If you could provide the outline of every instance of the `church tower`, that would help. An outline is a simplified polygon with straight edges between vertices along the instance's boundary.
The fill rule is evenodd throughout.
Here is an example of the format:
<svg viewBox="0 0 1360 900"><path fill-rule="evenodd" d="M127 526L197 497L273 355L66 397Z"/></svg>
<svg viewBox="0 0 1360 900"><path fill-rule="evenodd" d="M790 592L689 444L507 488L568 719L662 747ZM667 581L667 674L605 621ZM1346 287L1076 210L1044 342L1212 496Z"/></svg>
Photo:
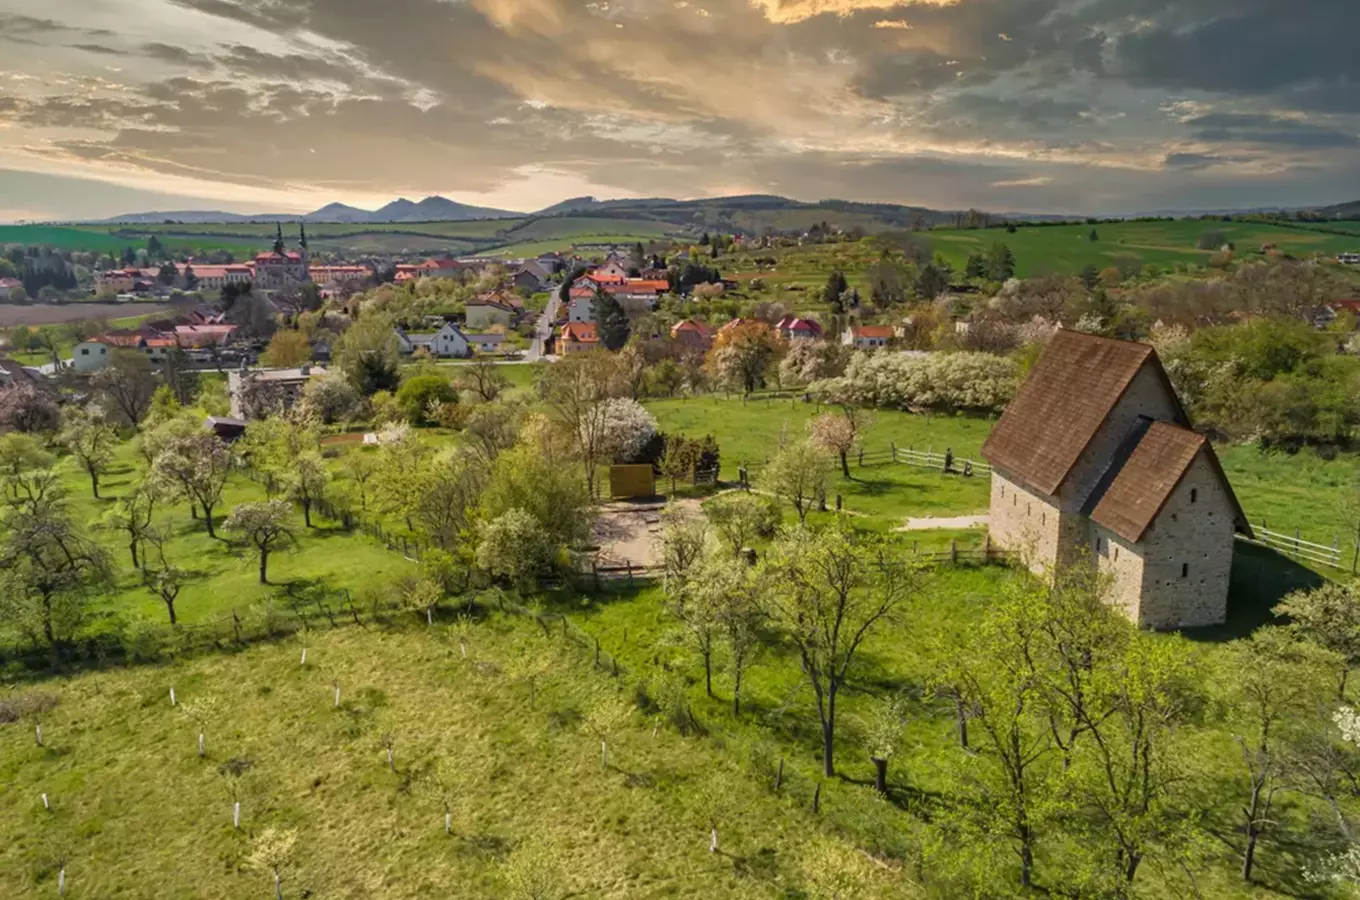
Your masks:
<svg viewBox="0 0 1360 900"><path fill-rule="evenodd" d="M303 271L306 272L310 266L310 257L308 241L305 230L305 223L300 222L300 239L299 243L301 260Z"/></svg>

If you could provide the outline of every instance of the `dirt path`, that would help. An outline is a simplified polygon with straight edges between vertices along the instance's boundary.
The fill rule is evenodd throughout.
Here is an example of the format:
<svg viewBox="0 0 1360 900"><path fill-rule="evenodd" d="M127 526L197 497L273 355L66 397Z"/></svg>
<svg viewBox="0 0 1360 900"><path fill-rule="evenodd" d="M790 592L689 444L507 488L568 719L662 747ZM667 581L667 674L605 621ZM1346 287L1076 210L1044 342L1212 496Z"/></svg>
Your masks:
<svg viewBox="0 0 1360 900"><path fill-rule="evenodd" d="M596 561L601 565L623 565L627 562L637 566L651 566L661 562L657 543L661 528L660 517L666 506L665 502L612 502L601 506L592 537L599 548ZM694 515L701 515L701 500L689 498L675 501L675 505Z"/></svg>
<svg viewBox="0 0 1360 900"><path fill-rule="evenodd" d="M908 517L906 524L895 529L897 531L917 531L937 529L962 529L986 526L989 521L989 515L979 515L948 517Z"/></svg>

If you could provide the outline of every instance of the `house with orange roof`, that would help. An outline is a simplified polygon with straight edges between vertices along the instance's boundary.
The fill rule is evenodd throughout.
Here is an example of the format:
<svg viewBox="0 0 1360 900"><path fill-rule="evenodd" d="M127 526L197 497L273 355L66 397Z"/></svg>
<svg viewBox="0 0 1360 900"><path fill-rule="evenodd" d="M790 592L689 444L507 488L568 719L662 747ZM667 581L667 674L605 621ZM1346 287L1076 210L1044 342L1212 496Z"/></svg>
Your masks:
<svg viewBox="0 0 1360 900"><path fill-rule="evenodd" d="M894 330L891 326L875 325L852 325L842 334L842 343L857 350L869 350L887 347L892 341L894 337Z"/></svg>
<svg viewBox="0 0 1360 900"><path fill-rule="evenodd" d="M684 346L706 352L711 346L713 341L713 332L706 324L692 319L685 319L672 326L670 333L673 341Z"/></svg>
<svg viewBox="0 0 1360 900"><path fill-rule="evenodd" d="M598 349L600 345L596 327L593 322L572 321L563 326L557 340L556 353L561 356Z"/></svg>
<svg viewBox="0 0 1360 900"><path fill-rule="evenodd" d="M210 347L221 347L228 343L238 326L230 324L204 324L200 325L175 325L173 340L181 347L187 349L194 349Z"/></svg>

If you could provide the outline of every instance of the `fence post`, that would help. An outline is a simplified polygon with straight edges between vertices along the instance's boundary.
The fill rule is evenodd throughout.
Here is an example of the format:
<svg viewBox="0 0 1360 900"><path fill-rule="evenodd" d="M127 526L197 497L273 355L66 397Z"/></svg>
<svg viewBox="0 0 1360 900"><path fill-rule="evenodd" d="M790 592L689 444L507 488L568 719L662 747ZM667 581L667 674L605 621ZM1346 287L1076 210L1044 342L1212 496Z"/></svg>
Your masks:
<svg viewBox="0 0 1360 900"><path fill-rule="evenodd" d="M893 463L897 462L896 455L897 457L897 449L894 442L890 442L891 452L891 458Z"/></svg>
<svg viewBox="0 0 1360 900"><path fill-rule="evenodd" d="M858 466L863 468L864 460L864 451L862 447L858 450Z"/></svg>
<svg viewBox="0 0 1360 900"><path fill-rule="evenodd" d="M234 608L233 608L232 613L236 644L241 644L240 620Z"/></svg>
<svg viewBox="0 0 1360 900"><path fill-rule="evenodd" d="M951 539L950 556L951 554L951 563L958 563L958 550L957 539Z"/></svg>
<svg viewBox="0 0 1360 900"><path fill-rule="evenodd" d="M991 545L990 534L988 534L984 543L984 564L989 564L991 560Z"/></svg>
<svg viewBox="0 0 1360 900"><path fill-rule="evenodd" d="M1300 529L1296 527L1294 539L1295 539L1295 552L1296 558L1300 553L1301 548L1300 545Z"/></svg>

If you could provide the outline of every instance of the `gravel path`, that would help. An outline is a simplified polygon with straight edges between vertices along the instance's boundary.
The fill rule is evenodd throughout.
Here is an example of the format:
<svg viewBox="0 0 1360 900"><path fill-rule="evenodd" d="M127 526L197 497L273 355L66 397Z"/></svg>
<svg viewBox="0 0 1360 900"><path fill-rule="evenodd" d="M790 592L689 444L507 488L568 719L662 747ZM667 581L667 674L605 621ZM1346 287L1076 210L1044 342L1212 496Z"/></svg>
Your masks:
<svg viewBox="0 0 1360 900"><path fill-rule="evenodd" d="M914 517L908 518L906 524L894 530L900 531L916 531L938 529L962 529L986 526L989 521L989 515L979 515L948 517Z"/></svg>

